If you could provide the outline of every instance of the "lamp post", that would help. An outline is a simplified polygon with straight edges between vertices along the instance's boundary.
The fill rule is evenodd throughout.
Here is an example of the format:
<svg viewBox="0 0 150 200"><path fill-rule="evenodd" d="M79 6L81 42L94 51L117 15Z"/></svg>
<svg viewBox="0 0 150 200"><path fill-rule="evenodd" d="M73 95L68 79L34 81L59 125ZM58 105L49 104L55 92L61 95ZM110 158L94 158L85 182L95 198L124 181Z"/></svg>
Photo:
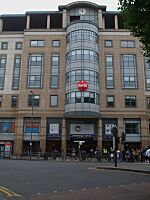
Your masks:
<svg viewBox="0 0 150 200"><path fill-rule="evenodd" d="M31 132L30 145L30 158L31 160L32 152L32 141L33 127L33 119L34 121L33 108L34 104L33 103L34 97L35 95L33 91L30 91L31 95L32 93L31 103L32 107L31 120Z"/></svg>

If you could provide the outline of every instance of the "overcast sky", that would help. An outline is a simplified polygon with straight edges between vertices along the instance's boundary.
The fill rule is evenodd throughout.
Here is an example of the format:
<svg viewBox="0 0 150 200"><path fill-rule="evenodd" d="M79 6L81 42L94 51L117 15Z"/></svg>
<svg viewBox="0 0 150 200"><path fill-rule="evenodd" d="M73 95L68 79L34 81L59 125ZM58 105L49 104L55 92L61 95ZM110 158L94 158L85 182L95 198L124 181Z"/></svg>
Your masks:
<svg viewBox="0 0 150 200"><path fill-rule="evenodd" d="M0 15L5 14L16 14L14 13L20 14L18 13L22 14L26 12L27 11L58 11L58 6L61 5L65 5L72 2L78 2L74 0L0 0ZM116 11L117 9L118 0L91 0L89 1L100 5L106 5L107 7L107 11L109 10L113 11L112 10Z"/></svg>

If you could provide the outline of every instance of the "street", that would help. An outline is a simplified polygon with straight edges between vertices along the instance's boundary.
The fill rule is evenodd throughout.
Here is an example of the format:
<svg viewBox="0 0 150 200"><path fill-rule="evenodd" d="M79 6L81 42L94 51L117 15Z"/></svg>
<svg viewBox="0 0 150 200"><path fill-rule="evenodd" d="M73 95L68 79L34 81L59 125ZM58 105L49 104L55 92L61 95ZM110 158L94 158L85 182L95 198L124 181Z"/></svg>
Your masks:
<svg viewBox="0 0 150 200"><path fill-rule="evenodd" d="M150 196L150 175L146 174L133 173L127 172L106 170L96 169L97 166L101 165L101 163L96 162L58 161L40 161L18 160L0 160L0 197L3 196L6 200L9 194L5 193L6 189L13 192L9 197L9 199L38 200L49 200L53 199L70 200L68 199L76 200L81 199L79 200L90 199L96 200L101 199L106 200L111 199L111 200L120 198L119 199L123 200L125 199L132 200L136 199L141 200L148 200Z"/></svg>

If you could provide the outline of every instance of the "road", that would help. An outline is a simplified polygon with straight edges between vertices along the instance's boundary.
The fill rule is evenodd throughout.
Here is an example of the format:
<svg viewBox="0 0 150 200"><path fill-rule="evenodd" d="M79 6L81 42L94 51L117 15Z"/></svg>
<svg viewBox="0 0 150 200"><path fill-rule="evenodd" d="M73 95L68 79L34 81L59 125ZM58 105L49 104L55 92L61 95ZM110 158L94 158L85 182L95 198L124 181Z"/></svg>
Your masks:
<svg viewBox="0 0 150 200"><path fill-rule="evenodd" d="M119 199L124 200L126 199L131 200L148 200L150 197L150 175L135 173L116 171L95 169L100 164L96 162L77 162L73 161L69 162L55 161L37 161L15 160L0 160L0 197L3 196L3 199L7 199L9 193L10 194L9 199L22 200L71 200L100 200L98 199L107 200Z"/></svg>

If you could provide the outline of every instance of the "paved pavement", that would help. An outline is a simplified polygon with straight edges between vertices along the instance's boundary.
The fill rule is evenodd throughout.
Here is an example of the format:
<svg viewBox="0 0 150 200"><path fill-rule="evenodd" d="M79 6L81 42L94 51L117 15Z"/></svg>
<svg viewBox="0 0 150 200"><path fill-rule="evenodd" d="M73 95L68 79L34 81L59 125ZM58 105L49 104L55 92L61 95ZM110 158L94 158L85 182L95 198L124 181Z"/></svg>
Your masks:
<svg viewBox="0 0 150 200"><path fill-rule="evenodd" d="M117 163L117 167L116 168L114 163L112 163L106 162L108 163L101 162L103 163L99 163L97 167L99 169L117 170L123 171L127 171L136 172L150 174L150 163L145 163L147 162L141 163L142 162L136 163L131 163L121 162Z"/></svg>

